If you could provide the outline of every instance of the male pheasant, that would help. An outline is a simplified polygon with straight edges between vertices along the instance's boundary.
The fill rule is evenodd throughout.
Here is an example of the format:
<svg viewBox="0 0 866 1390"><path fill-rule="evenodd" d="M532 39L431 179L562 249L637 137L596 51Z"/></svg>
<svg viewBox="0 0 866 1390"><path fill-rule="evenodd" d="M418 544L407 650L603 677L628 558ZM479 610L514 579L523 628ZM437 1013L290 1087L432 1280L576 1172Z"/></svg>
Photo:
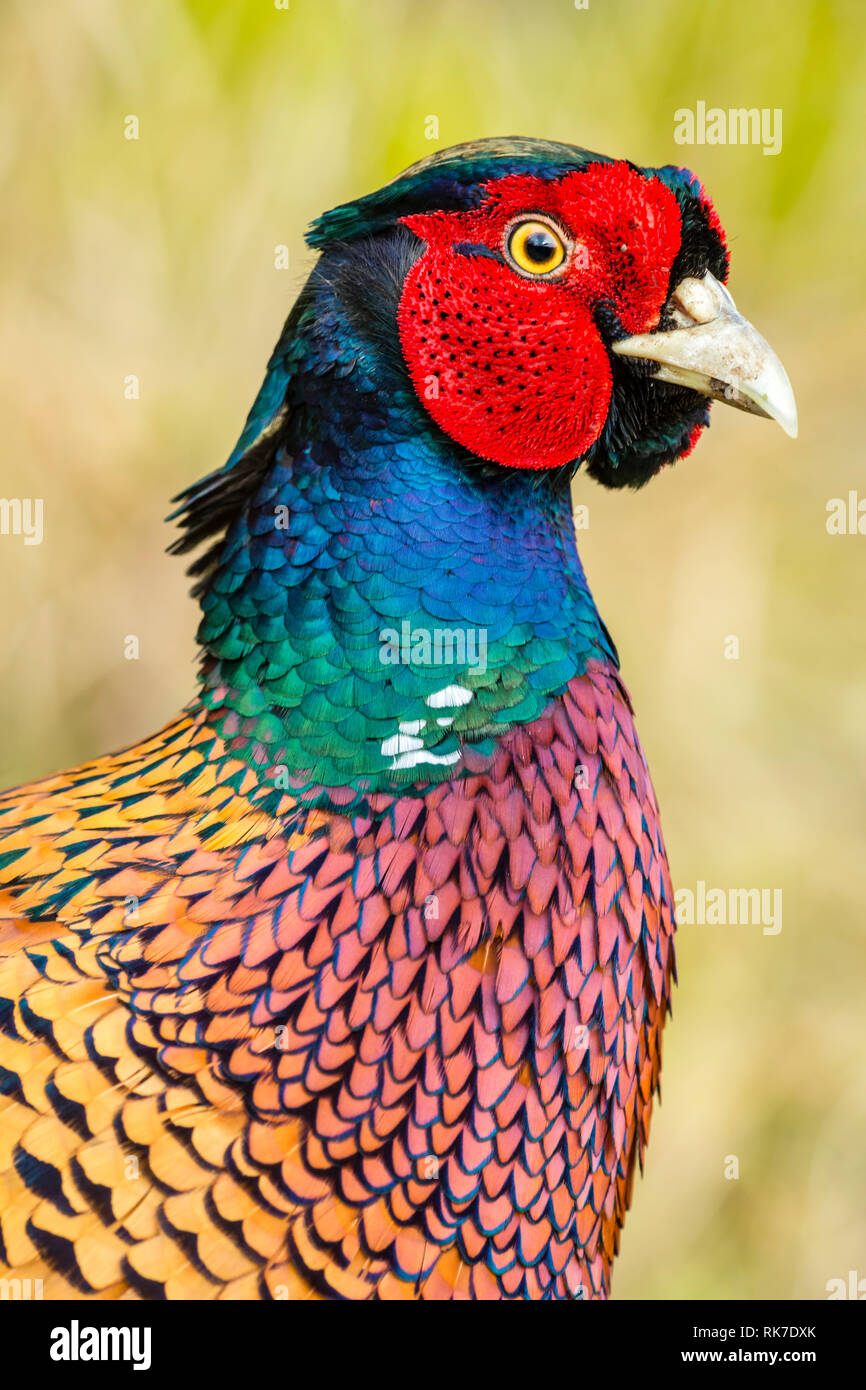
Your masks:
<svg viewBox="0 0 866 1390"><path fill-rule="evenodd" d="M288 319L237 447L226 465L180 495L178 552L208 544L191 569L202 604L200 689L183 713L149 740L0 796L0 1276L41 1280L44 1298L576 1299L605 1297L637 1163L643 1161L674 969L672 893L656 804L612 640L594 605L576 548L568 485L579 464L606 487L638 486L693 447L716 396L796 431L794 400L781 363L732 305L722 226L696 177L681 168L646 169L559 143L512 137L437 152L376 193L324 214L307 238L322 253Z"/></svg>

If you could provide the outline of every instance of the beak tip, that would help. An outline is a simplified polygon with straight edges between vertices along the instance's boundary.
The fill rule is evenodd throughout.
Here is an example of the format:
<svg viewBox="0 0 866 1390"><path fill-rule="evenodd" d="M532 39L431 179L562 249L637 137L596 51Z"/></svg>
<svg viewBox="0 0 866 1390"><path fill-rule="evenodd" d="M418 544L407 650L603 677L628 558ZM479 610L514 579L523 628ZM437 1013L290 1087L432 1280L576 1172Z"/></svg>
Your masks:
<svg viewBox="0 0 866 1390"><path fill-rule="evenodd" d="M789 438L794 439L798 438L798 413L795 398L789 382L785 374L783 385L784 389L778 389L760 403L765 407L767 414L779 424Z"/></svg>
<svg viewBox="0 0 866 1390"><path fill-rule="evenodd" d="M622 339L612 345L614 353L640 358L657 364L653 379L687 387L714 400L724 401L746 412L775 420L791 440L798 437L797 407L791 383L779 358L753 326L738 313L728 291L707 271L700 282L686 277L677 287L673 298L695 321L663 332L654 331Z"/></svg>

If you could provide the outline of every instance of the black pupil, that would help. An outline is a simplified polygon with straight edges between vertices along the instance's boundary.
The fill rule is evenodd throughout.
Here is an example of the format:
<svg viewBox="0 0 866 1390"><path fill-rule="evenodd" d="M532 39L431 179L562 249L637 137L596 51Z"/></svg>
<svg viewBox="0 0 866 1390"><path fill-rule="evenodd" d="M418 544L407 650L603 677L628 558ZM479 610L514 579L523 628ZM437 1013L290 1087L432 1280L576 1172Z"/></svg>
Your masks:
<svg viewBox="0 0 866 1390"><path fill-rule="evenodd" d="M543 231L534 231L526 238L524 249L528 259L537 264L542 264L550 260L556 251L556 245L550 233Z"/></svg>

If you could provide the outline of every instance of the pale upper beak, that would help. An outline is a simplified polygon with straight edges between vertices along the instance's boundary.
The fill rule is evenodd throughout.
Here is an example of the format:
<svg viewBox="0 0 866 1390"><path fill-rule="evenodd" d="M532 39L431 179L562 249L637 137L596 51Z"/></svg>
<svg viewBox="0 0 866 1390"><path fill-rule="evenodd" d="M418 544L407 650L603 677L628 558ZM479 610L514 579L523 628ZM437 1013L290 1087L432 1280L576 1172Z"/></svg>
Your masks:
<svg viewBox="0 0 866 1390"><path fill-rule="evenodd" d="M790 381L780 360L752 324L737 312L733 299L725 287L708 271L702 279L686 278L675 288L668 306L677 328L628 337L612 344L614 353L653 361L660 364L652 379L678 384L751 413L775 419L790 437L796 438L798 429L796 404Z"/></svg>

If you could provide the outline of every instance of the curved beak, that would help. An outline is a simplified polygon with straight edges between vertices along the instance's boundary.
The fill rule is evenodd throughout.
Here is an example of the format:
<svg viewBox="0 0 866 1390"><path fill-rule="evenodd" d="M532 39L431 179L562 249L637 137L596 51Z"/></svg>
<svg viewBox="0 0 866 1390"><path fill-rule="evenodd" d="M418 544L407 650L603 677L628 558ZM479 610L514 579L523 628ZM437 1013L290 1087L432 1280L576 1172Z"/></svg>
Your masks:
<svg viewBox="0 0 866 1390"><path fill-rule="evenodd" d="M790 381L780 360L752 324L738 313L733 299L726 288L708 272L702 279L686 278L675 289L667 306L677 325L673 330L630 336L613 344L614 353L659 363L654 379L681 385L745 411L776 420L790 437L796 438L798 427L796 403Z"/></svg>

